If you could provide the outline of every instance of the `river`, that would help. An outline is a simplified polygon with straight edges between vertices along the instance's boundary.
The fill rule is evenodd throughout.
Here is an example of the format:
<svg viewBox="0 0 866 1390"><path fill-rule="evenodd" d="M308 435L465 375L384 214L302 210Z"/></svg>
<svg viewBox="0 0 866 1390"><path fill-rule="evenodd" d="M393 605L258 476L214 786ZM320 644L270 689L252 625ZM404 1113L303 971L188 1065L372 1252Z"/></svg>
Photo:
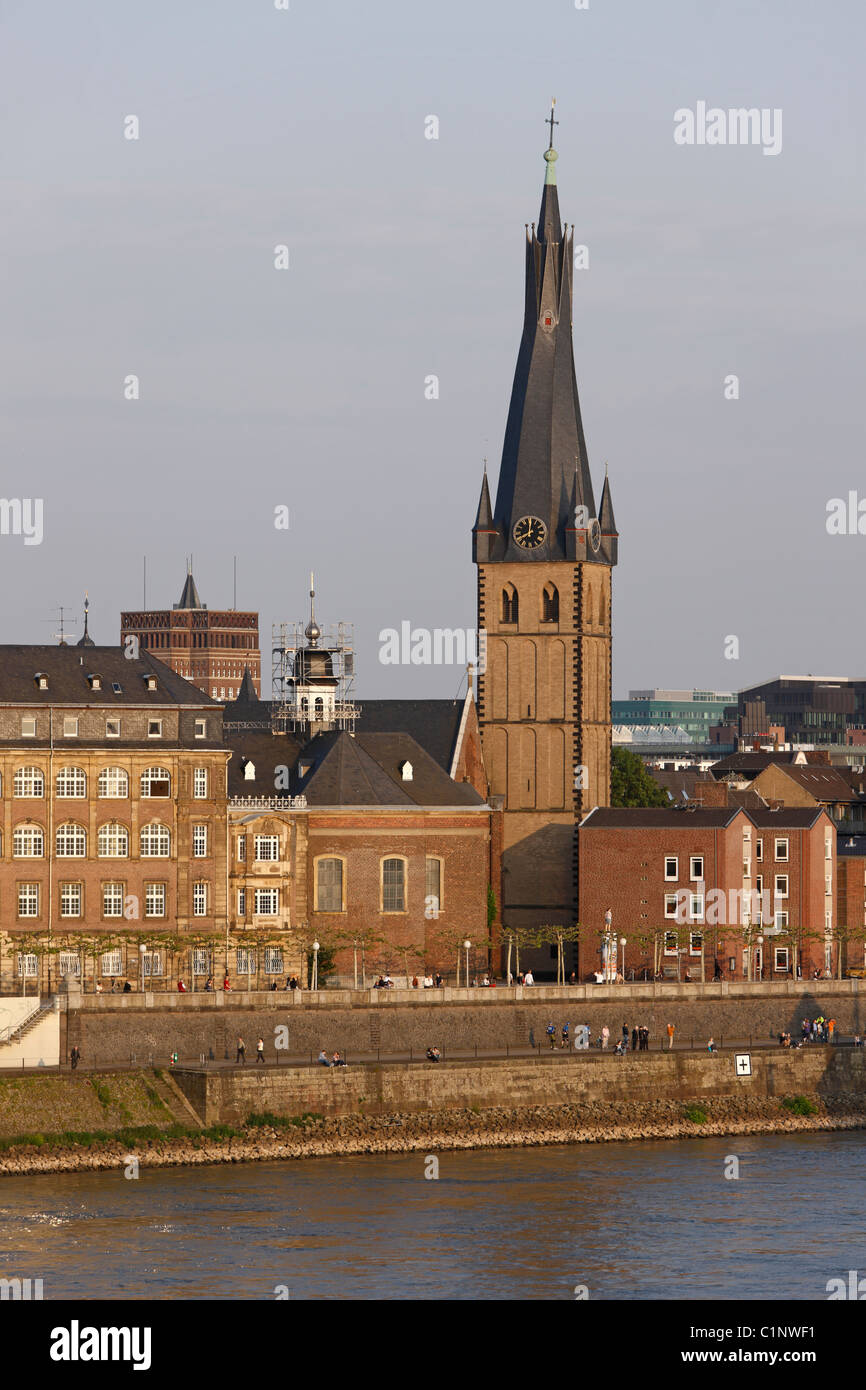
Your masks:
<svg viewBox="0 0 866 1390"><path fill-rule="evenodd" d="M0 1277L43 1278L44 1299L458 1299L573 1299L582 1287L591 1299L823 1299L827 1280L855 1268L866 1274L866 1138L859 1131L443 1153L436 1179L424 1155L367 1156L142 1171L137 1180L114 1174L65 1174L0 1179ZM739 1162L739 1178L725 1178L729 1155Z"/></svg>

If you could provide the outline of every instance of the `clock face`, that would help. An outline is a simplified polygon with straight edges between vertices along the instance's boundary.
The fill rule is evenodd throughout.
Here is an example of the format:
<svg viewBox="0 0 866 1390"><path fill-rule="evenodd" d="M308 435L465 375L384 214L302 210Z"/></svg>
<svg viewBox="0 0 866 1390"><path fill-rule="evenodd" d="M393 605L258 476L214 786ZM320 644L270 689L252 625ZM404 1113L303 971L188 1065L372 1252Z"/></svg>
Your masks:
<svg viewBox="0 0 866 1390"><path fill-rule="evenodd" d="M537 517L526 516L517 521L514 527L513 532L515 543L523 549L534 550L542 546L546 539L547 529L543 521Z"/></svg>
<svg viewBox="0 0 866 1390"><path fill-rule="evenodd" d="M593 551L597 553L599 551L601 543L601 533L599 521L594 518L590 524L589 534L590 543Z"/></svg>

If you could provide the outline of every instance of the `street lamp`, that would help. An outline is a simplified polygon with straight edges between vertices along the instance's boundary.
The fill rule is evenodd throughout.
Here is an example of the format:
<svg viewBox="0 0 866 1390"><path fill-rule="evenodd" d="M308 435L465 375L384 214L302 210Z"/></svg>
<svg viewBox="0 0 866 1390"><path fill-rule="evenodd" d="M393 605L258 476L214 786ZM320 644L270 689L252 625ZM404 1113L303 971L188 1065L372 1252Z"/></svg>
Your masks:
<svg viewBox="0 0 866 1390"><path fill-rule="evenodd" d="M611 939L612 927L612 912L609 908L604 916L605 930L602 947L602 974L605 981L609 982L611 978L611 950L615 951L615 937L613 943ZM615 960L614 962L613 975L615 975Z"/></svg>
<svg viewBox="0 0 866 1390"><path fill-rule="evenodd" d="M318 987L318 970L317 963L320 944L316 938L313 943L313 965L311 985L311 989L315 991Z"/></svg>
<svg viewBox="0 0 866 1390"><path fill-rule="evenodd" d="M466 953L465 976L466 987L468 988L469 984L469 953L471 946L471 942L468 938L463 941L464 949Z"/></svg>
<svg viewBox="0 0 866 1390"><path fill-rule="evenodd" d="M147 951L147 947L144 943L140 943L139 947L140 957L140 991L145 993L145 959Z"/></svg>
<svg viewBox="0 0 866 1390"><path fill-rule="evenodd" d="M625 982L625 950L627 943L627 939L623 936L619 938L619 943L622 949L622 970L621 970L623 982Z"/></svg>
<svg viewBox="0 0 866 1390"><path fill-rule="evenodd" d="M759 981L763 975L763 955L762 948L764 939L763 935L758 935L756 938L756 944L759 952L760 958Z"/></svg>

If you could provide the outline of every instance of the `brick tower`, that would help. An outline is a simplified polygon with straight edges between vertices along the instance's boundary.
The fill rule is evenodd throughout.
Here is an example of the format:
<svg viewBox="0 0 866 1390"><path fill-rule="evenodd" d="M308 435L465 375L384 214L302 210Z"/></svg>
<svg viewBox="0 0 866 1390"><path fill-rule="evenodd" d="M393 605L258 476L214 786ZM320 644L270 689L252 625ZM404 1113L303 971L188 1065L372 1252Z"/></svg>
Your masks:
<svg viewBox="0 0 866 1390"><path fill-rule="evenodd" d="M504 796L502 919L506 927L577 921L577 823L590 807L609 804L611 736L611 572L617 561L618 539L607 475L596 511L577 389L572 342L573 233L559 221L552 111L539 223L526 234L525 317L505 434L495 508L491 504L486 472L473 533L473 558L478 567L478 627L487 633L487 666L479 681L478 710L491 794Z"/></svg>

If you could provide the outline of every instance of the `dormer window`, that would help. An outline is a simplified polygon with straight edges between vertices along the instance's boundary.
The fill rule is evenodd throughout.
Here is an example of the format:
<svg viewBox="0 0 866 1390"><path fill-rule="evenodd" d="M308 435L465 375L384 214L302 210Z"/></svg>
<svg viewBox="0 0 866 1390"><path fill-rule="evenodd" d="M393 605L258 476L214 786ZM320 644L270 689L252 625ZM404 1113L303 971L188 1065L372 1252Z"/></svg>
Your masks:
<svg viewBox="0 0 866 1390"><path fill-rule="evenodd" d="M251 760L247 760L244 765L243 770L243 775L245 780L255 780L255 765Z"/></svg>
<svg viewBox="0 0 866 1390"><path fill-rule="evenodd" d="M155 691L157 688L157 678L152 674L149 673L144 675L145 686L148 691Z"/></svg>
<svg viewBox="0 0 866 1390"><path fill-rule="evenodd" d="M94 674L86 676L91 689L92 690L101 690L101 676Z"/></svg>
<svg viewBox="0 0 866 1390"><path fill-rule="evenodd" d="M402 780L409 781L413 779L413 765L407 760L403 760L399 765Z"/></svg>
<svg viewBox="0 0 866 1390"><path fill-rule="evenodd" d="M48 690L48 677L46 673L36 673L35 678L34 678L38 689L43 690Z"/></svg>

